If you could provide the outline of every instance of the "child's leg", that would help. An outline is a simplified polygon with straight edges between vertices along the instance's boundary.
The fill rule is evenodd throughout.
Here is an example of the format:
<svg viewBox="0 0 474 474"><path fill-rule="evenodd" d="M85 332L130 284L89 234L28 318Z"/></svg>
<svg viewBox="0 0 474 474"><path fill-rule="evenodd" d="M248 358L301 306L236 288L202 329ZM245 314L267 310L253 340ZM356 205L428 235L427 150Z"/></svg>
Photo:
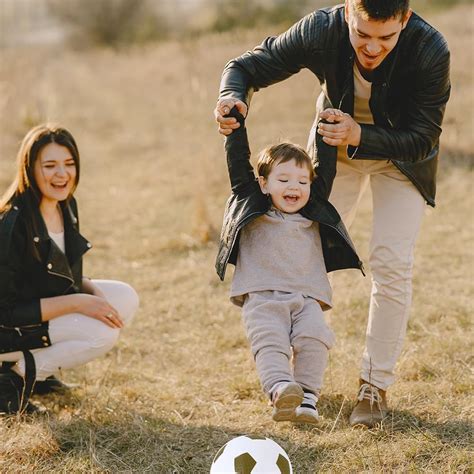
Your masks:
<svg viewBox="0 0 474 474"><path fill-rule="evenodd" d="M243 318L247 334L256 363L257 371L264 390L270 396L273 387L282 382L293 382L294 380L289 361L291 356L290 339L291 324L290 313L290 303L294 295L275 291L263 291L249 294L243 306Z"/></svg>
<svg viewBox="0 0 474 474"><path fill-rule="evenodd" d="M327 366L328 352L334 343L334 334L325 321L323 312L318 302L312 298L301 296L303 302L301 311L293 315L292 320L293 321L291 343L293 347L294 357L293 361L295 381L301 385L305 391L311 392L318 397L322 386L324 372Z"/></svg>

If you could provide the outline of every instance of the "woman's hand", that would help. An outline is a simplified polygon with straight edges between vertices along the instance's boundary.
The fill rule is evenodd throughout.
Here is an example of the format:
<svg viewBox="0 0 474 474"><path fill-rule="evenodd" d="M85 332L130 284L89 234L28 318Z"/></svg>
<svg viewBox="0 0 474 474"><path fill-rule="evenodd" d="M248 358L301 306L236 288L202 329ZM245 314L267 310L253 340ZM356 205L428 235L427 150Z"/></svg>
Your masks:
<svg viewBox="0 0 474 474"><path fill-rule="evenodd" d="M100 321L112 328L123 328L124 324L119 314L115 308L109 304L107 300L104 297L81 293L79 294L72 295L75 300L75 312L77 312Z"/></svg>
<svg viewBox="0 0 474 474"><path fill-rule="evenodd" d="M124 324L118 312L103 296L83 293L75 293L77 294L64 295L53 297L43 298L40 300L41 310L41 319L43 322L72 313L80 313L84 315L98 320L112 328L122 328Z"/></svg>

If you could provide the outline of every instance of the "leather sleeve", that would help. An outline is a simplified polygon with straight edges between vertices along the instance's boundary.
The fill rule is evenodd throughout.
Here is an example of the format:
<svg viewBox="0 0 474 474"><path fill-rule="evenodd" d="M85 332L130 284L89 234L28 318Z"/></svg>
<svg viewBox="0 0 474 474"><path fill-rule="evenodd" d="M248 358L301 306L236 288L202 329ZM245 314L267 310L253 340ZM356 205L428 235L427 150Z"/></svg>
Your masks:
<svg viewBox="0 0 474 474"><path fill-rule="evenodd" d="M223 73L220 88L220 98L233 97L249 104L252 93L260 89L284 80L306 67L310 57L314 57L316 50L324 48L324 33L327 29L328 17L323 11L317 11L305 17L279 36L266 38L261 45L226 64Z"/></svg>
<svg viewBox="0 0 474 474"><path fill-rule="evenodd" d="M226 137L225 144L225 148L229 175L231 183L232 193L242 193L250 185L255 186L255 175L250 160L250 151L244 117L234 107L228 115L236 118L240 124L239 128L234 130L230 135Z"/></svg>
<svg viewBox="0 0 474 474"><path fill-rule="evenodd" d="M322 136L317 133L317 126L312 129L311 133L315 133L314 146L314 152L313 154L318 164L314 169L316 177L311 185L311 193L317 195L321 198L326 200L329 199L336 173L337 157L337 147L326 144L323 140ZM319 122L328 123L324 120L320 120Z"/></svg>
<svg viewBox="0 0 474 474"><path fill-rule="evenodd" d="M354 159L384 159L408 162L416 162L426 158L437 144L442 130L441 127L446 105L450 95L450 81L449 77L450 63L450 55L445 40L438 32L435 37L430 40L429 51L425 51L420 57L419 66L414 78L412 87L409 91L402 123L397 127L390 128L375 125L361 124L361 141L358 147L348 147L348 156Z"/></svg>
<svg viewBox="0 0 474 474"><path fill-rule="evenodd" d="M22 257L25 252L25 238L17 221L14 229L9 238L10 242L2 241L0 244L5 246L8 250L6 258L0 258L0 325L8 327L18 327L39 324L41 323L41 311L39 299L28 301L21 301L19 288L23 274Z"/></svg>

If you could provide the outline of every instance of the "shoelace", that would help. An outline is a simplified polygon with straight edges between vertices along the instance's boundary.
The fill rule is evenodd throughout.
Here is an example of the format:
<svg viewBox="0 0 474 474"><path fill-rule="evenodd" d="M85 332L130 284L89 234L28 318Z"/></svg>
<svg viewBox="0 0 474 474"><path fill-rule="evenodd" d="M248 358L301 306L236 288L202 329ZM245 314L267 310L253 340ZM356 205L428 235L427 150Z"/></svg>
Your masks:
<svg viewBox="0 0 474 474"><path fill-rule="evenodd" d="M361 401L365 399L369 400L371 406L376 402L379 406L382 401L382 398L377 388L367 383L361 385L357 399Z"/></svg>

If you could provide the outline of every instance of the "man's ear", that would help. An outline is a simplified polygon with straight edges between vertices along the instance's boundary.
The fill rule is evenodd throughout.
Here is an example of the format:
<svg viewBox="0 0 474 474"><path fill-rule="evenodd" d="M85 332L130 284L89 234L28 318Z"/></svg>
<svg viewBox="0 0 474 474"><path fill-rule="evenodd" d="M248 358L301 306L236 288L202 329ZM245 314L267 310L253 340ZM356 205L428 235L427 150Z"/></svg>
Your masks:
<svg viewBox="0 0 474 474"><path fill-rule="evenodd" d="M350 0L345 0L344 13L344 15L346 23L349 23L348 19L349 17L349 8L350 8L349 4Z"/></svg>
<svg viewBox="0 0 474 474"><path fill-rule="evenodd" d="M265 177L261 176L258 176L258 182L260 186L260 188L263 194L268 194L267 185Z"/></svg>
<svg viewBox="0 0 474 474"><path fill-rule="evenodd" d="M402 29L404 29L407 25L409 19L410 19L412 12L413 12L411 8L410 7L402 21Z"/></svg>

